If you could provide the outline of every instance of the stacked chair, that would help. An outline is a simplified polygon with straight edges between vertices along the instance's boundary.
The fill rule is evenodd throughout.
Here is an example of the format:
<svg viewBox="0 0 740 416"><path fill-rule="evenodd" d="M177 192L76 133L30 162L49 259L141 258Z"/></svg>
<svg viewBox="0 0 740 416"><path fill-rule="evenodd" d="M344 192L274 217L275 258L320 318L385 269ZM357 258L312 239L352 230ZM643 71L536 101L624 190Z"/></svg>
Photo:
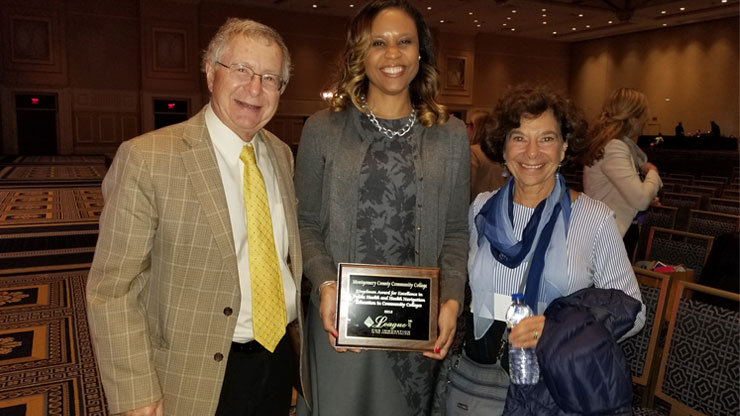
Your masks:
<svg viewBox="0 0 740 416"><path fill-rule="evenodd" d="M661 400L669 409L669 414L653 408L638 407L633 410L635 415L687 415L736 416L740 405L740 313L736 307L730 309L716 305L726 303L739 304L740 295L688 282L678 282L679 295L669 307L667 333L653 390L655 401Z"/></svg>

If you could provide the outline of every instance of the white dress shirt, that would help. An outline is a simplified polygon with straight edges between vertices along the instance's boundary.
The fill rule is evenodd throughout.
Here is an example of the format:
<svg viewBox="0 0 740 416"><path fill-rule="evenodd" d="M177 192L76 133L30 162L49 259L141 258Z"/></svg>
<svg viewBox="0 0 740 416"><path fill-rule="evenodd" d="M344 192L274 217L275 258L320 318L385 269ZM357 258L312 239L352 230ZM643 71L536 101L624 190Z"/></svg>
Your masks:
<svg viewBox="0 0 740 416"><path fill-rule="evenodd" d="M236 252L241 294L241 302L233 341L241 343L253 340L252 308L245 206L243 191L244 165L239 156L245 145L254 146L257 165L264 179L271 213L274 239L281 271L288 323L297 318L296 295L296 286L287 263L289 242L286 221L276 174L268 156L268 149L261 134L257 133L250 143L245 142L219 119L209 104L206 109L205 119L209 134L213 143L227 202Z"/></svg>

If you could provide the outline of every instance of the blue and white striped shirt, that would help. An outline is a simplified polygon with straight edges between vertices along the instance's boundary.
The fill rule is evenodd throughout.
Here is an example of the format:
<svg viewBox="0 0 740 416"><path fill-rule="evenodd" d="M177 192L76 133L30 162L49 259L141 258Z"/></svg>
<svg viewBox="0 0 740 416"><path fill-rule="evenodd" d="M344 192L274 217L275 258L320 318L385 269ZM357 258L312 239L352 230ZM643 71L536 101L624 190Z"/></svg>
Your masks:
<svg viewBox="0 0 740 416"><path fill-rule="evenodd" d="M604 203L595 200L582 193L573 204L568 230L567 245L568 266L567 271L567 282L560 282L557 287L567 287L566 295L588 287L619 289L628 295L642 302L640 291L614 218L614 214ZM507 295L518 292L528 261L524 261L517 267L511 270L493 258L488 241L483 239L478 247L478 235L474 220L475 216L494 192L486 192L478 195L469 210L470 248L468 260L468 269L470 273L474 261L484 261L484 267L478 269L490 271L490 279L494 279L493 288L496 293ZM514 230L517 239L521 241L523 230L535 209L514 203ZM634 326L622 339L634 335L642 329L645 321L645 307L643 303L641 312L637 315ZM473 299L477 291L471 285Z"/></svg>

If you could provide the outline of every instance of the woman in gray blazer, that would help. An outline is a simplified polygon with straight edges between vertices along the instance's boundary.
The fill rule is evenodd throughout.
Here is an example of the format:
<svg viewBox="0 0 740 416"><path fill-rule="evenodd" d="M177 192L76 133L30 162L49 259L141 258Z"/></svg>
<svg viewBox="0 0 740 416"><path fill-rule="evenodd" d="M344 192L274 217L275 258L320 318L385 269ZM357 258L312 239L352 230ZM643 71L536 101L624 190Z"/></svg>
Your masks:
<svg viewBox="0 0 740 416"><path fill-rule="evenodd" d="M310 117L303 130L297 159L296 186L299 203L299 227L304 258L304 274L314 284L308 314L308 342L314 404L310 410L300 401L298 415L428 415L438 361L446 355L454 337L456 320L464 294L468 243L467 212L469 193L470 155L464 123L448 116L446 109L435 100L439 85L431 34L420 13L404 0L376 0L363 7L351 22L337 89L330 107ZM336 288L337 266L341 262L434 267L441 268L438 334L433 353L368 350L355 355L335 346Z"/></svg>

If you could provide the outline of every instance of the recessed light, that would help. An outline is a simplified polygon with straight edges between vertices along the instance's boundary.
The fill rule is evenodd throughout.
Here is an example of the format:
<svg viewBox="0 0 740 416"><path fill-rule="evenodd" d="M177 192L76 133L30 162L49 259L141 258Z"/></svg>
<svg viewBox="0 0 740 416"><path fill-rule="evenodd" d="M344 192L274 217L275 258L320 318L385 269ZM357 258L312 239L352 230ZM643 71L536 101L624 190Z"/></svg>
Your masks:
<svg viewBox="0 0 740 416"><path fill-rule="evenodd" d="M546 17L548 15L543 13L542 16L542 17Z"/></svg>
<svg viewBox="0 0 740 416"><path fill-rule="evenodd" d="M661 14L665 14L668 12L665 10L661 10Z"/></svg>
<svg viewBox="0 0 740 416"><path fill-rule="evenodd" d="M478 19L474 19L474 23L478 23Z"/></svg>
<svg viewBox="0 0 740 416"><path fill-rule="evenodd" d="M558 33L557 31L553 31L552 34L554 35Z"/></svg>
<svg viewBox="0 0 740 416"><path fill-rule="evenodd" d="M516 9L512 9L511 12L512 13L517 13L517 10Z"/></svg>
<svg viewBox="0 0 740 416"><path fill-rule="evenodd" d="M507 25L507 23L503 23L502 26L506 27Z"/></svg>
<svg viewBox="0 0 740 416"><path fill-rule="evenodd" d="M512 28L510 29L512 32L516 30L515 28Z"/></svg>
<svg viewBox="0 0 740 416"><path fill-rule="evenodd" d="M548 10L544 8L540 10L543 12L546 12Z"/></svg>
<svg viewBox="0 0 740 416"><path fill-rule="evenodd" d="M477 24L476 26L480 28L481 26L481 24Z"/></svg>
<svg viewBox="0 0 740 416"><path fill-rule="evenodd" d="M721 3L727 3L727 0L722 0Z"/></svg>
<svg viewBox="0 0 740 416"><path fill-rule="evenodd" d="M350 4L349 6L350 8L354 8L354 4Z"/></svg>
<svg viewBox="0 0 740 416"><path fill-rule="evenodd" d="M609 19L608 24L612 24L614 22L610 20Z"/></svg>
<svg viewBox="0 0 740 416"><path fill-rule="evenodd" d="M680 11L684 11L685 9L685 7L680 7L679 9Z"/></svg>
<svg viewBox="0 0 740 416"><path fill-rule="evenodd" d="M542 24L545 25L548 23L545 21L543 21Z"/></svg>
<svg viewBox="0 0 740 416"><path fill-rule="evenodd" d="M512 20L512 18L511 17L507 17L507 20Z"/></svg>
<svg viewBox="0 0 740 416"><path fill-rule="evenodd" d="M313 8L317 8L318 6L315 4L312 5Z"/></svg>
<svg viewBox="0 0 740 416"><path fill-rule="evenodd" d="M576 27L572 27L572 31L576 31L577 30Z"/></svg>
<svg viewBox="0 0 740 416"><path fill-rule="evenodd" d="M443 19L442 19L438 22L443 23L446 21Z"/></svg>
<svg viewBox="0 0 740 416"><path fill-rule="evenodd" d="M667 102L670 102L672 100L669 98L665 98L666 103Z"/></svg>
<svg viewBox="0 0 740 416"><path fill-rule="evenodd" d="M429 6L428 5L427 10L432 10L432 8L433 7Z"/></svg>
<svg viewBox="0 0 740 416"><path fill-rule="evenodd" d="M589 28L590 28L590 25L587 25L584 27Z"/></svg>
<svg viewBox="0 0 740 416"><path fill-rule="evenodd" d="M470 15L473 15L473 12L471 11L467 13Z"/></svg>
<svg viewBox="0 0 740 416"><path fill-rule="evenodd" d="M579 17L583 17L583 14L579 13L578 16Z"/></svg>
<svg viewBox="0 0 740 416"><path fill-rule="evenodd" d="M663 27L667 26L667 23L663 23L662 25Z"/></svg>

